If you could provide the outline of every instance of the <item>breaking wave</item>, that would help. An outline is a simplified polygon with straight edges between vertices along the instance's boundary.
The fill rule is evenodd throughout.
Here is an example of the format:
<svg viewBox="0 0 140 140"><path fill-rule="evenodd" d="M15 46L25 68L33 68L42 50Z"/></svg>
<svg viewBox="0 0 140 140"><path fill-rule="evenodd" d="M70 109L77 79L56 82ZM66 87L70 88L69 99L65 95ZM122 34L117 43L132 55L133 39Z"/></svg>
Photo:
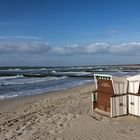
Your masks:
<svg viewBox="0 0 140 140"><path fill-rule="evenodd" d="M8 80L0 81L0 86L16 85L30 84L39 83L47 81L58 80L60 80L68 78L67 76L57 77L53 77L39 78L24 78L22 75L22 79L17 79L16 81L16 78L13 78L13 80ZM19 78L18 76L17 78Z"/></svg>
<svg viewBox="0 0 140 140"><path fill-rule="evenodd" d="M0 77L0 80L5 80L12 79L23 78L25 76L21 75L17 75L15 76L4 76Z"/></svg>

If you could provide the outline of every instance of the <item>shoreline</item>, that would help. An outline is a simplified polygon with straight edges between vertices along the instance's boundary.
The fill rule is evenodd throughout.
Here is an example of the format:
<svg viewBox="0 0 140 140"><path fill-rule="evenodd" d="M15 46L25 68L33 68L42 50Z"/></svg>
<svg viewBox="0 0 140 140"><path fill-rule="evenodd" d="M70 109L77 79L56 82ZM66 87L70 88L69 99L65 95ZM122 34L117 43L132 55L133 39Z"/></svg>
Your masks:
<svg viewBox="0 0 140 140"><path fill-rule="evenodd" d="M54 91L40 93L33 95L25 96L21 96L12 98L8 98L6 99L0 100L0 113L5 112L6 112L10 111L14 109L18 106L19 107L23 105L30 104L28 103L33 103L48 97L55 96L59 96L59 95L61 96L65 94L67 95L70 91L70 94L73 90L77 90L88 86L90 87L91 86L95 87L93 86L95 85L94 82L91 82L87 83L80 85L67 88Z"/></svg>

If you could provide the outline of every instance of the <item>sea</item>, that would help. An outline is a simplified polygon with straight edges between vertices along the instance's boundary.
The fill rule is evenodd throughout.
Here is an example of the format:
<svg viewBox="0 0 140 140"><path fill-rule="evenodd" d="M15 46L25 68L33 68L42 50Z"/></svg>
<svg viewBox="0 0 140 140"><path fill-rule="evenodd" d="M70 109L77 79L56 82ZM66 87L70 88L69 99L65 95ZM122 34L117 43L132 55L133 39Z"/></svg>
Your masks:
<svg viewBox="0 0 140 140"><path fill-rule="evenodd" d="M75 86L83 85L89 83L94 83L94 74L107 74L117 76L128 76L138 74L140 73L140 66L122 65L110 65L108 66L68 66L64 67L60 66L46 67L0 67L0 100L3 100L9 98L13 98L23 96L31 96L36 94L47 93L53 91L55 91L65 89L72 87L77 87Z"/></svg>

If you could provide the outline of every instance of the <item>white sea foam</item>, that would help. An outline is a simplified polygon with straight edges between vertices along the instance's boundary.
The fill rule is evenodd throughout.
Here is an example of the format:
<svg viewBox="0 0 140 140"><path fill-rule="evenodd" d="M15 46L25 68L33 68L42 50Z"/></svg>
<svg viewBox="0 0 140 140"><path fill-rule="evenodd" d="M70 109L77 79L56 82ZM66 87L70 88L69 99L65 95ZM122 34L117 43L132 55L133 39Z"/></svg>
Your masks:
<svg viewBox="0 0 140 140"><path fill-rule="evenodd" d="M48 70L46 68L42 68L39 70Z"/></svg>
<svg viewBox="0 0 140 140"><path fill-rule="evenodd" d="M103 71L103 69L99 69L98 71Z"/></svg>
<svg viewBox="0 0 140 140"><path fill-rule="evenodd" d="M0 100L3 100L9 98L14 98L19 96L16 94L12 94L14 95L0 95Z"/></svg>
<svg viewBox="0 0 140 140"><path fill-rule="evenodd" d="M54 71L53 69L52 73L56 73L55 69Z"/></svg>
<svg viewBox="0 0 140 140"><path fill-rule="evenodd" d="M68 75L79 76L91 75L93 73L89 72L82 71L80 72L59 72L58 74Z"/></svg>
<svg viewBox="0 0 140 140"><path fill-rule="evenodd" d="M4 76L0 77L0 80L6 80L11 79L15 79L25 77L22 75L17 75L15 76Z"/></svg>
<svg viewBox="0 0 140 140"><path fill-rule="evenodd" d="M22 69L18 68L12 69L11 67L11 69L7 69L7 71L20 71ZM5 71L5 70L4 69L4 71Z"/></svg>
<svg viewBox="0 0 140 140"><path fill-rule="evenodd" d="M15 79L11 79L5 80L5 78L3 82L3 80L0 80L0 86L16 85L31 84L43 82L48 81L56 80L60 80L68 78L67 76L64 76L60 77L53 77L39 78L29 78Z"/></svg>

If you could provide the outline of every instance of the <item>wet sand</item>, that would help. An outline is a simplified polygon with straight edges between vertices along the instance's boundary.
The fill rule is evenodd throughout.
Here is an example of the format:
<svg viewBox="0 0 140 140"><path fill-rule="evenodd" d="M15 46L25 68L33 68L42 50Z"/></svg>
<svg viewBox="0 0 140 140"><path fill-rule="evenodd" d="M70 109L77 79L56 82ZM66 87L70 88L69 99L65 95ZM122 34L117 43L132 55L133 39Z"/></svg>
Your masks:
<svg viewBox="0 0 140 140"><path fill-rule="evenodd" d="M132 116L126 116L115 118L111 118L103 116L92 111L91 106L91 92L94 88L94 85L90 84L87 85L63 90L45 94L37 95L29 97L25 97L8 100L0 101L0 139L3 140L131 140L139 140L140 134L140 118Z"/></svg>

